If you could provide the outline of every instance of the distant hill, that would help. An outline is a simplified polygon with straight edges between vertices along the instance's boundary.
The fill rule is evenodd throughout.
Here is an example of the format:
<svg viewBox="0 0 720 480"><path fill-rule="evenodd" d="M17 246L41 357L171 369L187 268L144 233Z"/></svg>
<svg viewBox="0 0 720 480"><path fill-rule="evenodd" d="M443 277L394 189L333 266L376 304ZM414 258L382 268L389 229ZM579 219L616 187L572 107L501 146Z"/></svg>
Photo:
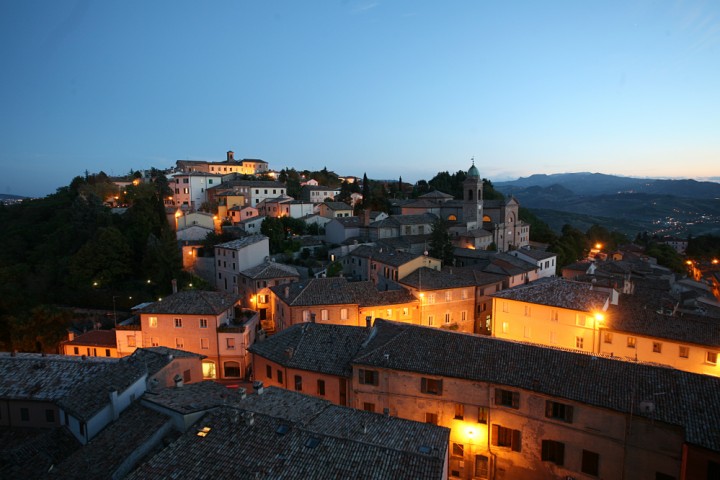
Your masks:
<svg viewBox="0 0 720 480"><path fill-rule="evenodd" d="M530 187L547 187L558 185L567 189L578 195L597 195L623 193L642 193L668 195L691 198L720 199L720 183L710 182L702 182L687 179L673 180L651 179L640 179L595 173L582 172L578 173L552 174L537 174L512 181L502 182L492 182L497 189L506 194L514 194Z"/></svg>
<svg viewBox="0 0 720 480"><path fill-rule="evenodd" d="M522 206L530 209L557 232L566 222L584 231L595 222L611 230L618 230L632 236L641 231L665 235L686 236L690 234L720 233L720 184L711 182L700 182L693 180L678 180L638 179L593 173L568 173L570 174L535 175L510 182L500 182L494 183L496 189L506 195L513 195L519 200Z"/></svg>
<svg viewBox="0 0 720 480"><path fill-rule="evenodd" d="M0 194L0 202L2 202L6 200L21 200L29 197L26 197L17 195L5 194Z"/></svg>

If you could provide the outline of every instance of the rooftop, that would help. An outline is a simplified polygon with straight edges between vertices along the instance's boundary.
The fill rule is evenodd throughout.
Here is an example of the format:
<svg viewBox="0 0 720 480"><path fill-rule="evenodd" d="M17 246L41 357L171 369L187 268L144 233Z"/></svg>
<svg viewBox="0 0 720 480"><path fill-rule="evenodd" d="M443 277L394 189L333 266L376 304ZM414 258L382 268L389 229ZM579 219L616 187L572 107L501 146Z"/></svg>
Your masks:
<svg viewBox="0 0 720 480"><path fill-rule="evenodd" d="M468 277L455 275L446 270L440 271L426 267L421 267L399 280L399 283L419 290L437 290L457 288L470 287L475 285L475 282Z"/></svg>
<svg viewBox="0 0 720 480"><path fill-rule="evenodd" d="M265 235L258 234L254 234L227 242L215 245L215 248L221 248L238 250L248 246L268 239Z"/></svg>
<svg viewBox="0 0 720 480"><path fill-rule="evenodd" d="M116 340L116 335L114 330L92 330L80 335L75 336L73 340L66 341L62 344L71 346L77 345L88 346L86 345L110 348L116 348L117 345Z"/></svg>
<svg viewBox="0 0 720 480"><path fill-rule="evenodd" d="M231 308L238 302L237 296L222 292L195 290L186 290L171 295L157 302L152 303L141 310L141 314L175 314L198 315L218 315Z"/></svg>
<svg viewBox="0 0 720 480"><path fill-rule="evenodd" d="M281 389L269 388L261 395L251 395L237 407L221 407L207 414L197 425L208 429L205 436L199 436L192 429L130 474L130 479L164 479L169 477L226 479L247 478L319 479L334 478L352 479L387 478L443 479L449 432L447 428L336 406L328 402ZM421 453L421 447L426 447L429 453Z"/></svg>
<svg viewBox="0 0 720 480"><path fill-rule="evenodd" d="M299 276L298 272L294 267L280 263L269 261L240 272L241 275L253 279L272 279L291 276Z"/></svg>
<svg viewBox="0 0 720 480"><path fill-rule="evenodd" d="M348 210L352 210L353 208L351 206L344 202L324 202L323 205L324 205L331 210L335 211Z"/></svg>
<svg viewBox="0 0 720 480"><path fill-rule="evenodd" d="M142 398L143 402L149 402L184 415L191 413L207 410L219 406L233 404L241 399L237 390L230 390L225 385L209 380L200 382L184 385L180 387L170 387L146 392Z"/></svg>
<svg viewBox="0 0 720 480"><path fill-rule="evenodd" d="M610 296L608 292L593 290L592 284L567 280L560 277L550 277L540 279L525 285L515 287L495 293L493 297L529 303L587 312L603 310Z"/></svg>
<svg viewBox="0 0 720 480"><path fill-rule="evenodd" d="M366 258L391 266L398 267L408 263L422 256L421 254L414 254L406 252L389 249L377 248L367 245L362 245L350 253L350 256Z"/></svg>
<svg viewBox="0 0 720 480"><path fill-rule="evenodd" d="M720 404L720 378L686 372L662 366L653 365L524 343L508 341L486 336L465 334L378 319L373 327L375 331L366 347L361 350L352 363L357 364L436 376L451 377L513 387L609 409L675 425L684 426L686 442L716 451L720 450L720 412L707 406ZM639 403L647 400L655 402L654 411L640 411ZM593 380L585 382L567 380L584 378Z"/></svg>
<svg viewBox="0 0 720 480"><path fill-rule="evenodd" d="M415 298L405 290L380 292L371 281L349 282L343 277L332 277L330 278L312 278L304 281L270 287L277 297L290 306L339 305L357 305L361 306L388 305L414 302Z"/></svg>

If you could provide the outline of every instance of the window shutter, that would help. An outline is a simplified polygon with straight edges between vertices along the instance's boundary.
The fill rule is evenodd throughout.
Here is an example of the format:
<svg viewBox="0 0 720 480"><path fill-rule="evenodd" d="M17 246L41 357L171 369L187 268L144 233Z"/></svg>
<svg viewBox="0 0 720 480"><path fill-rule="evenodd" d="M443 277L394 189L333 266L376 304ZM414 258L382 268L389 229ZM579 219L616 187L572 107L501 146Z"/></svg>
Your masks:
<svg viewBox="0 0 720 480"><path fill-rule="evenodd" d="M495 424L493 424L491 428L491 442L493 446L498 446L499 444L498 440L499 438L499 426Z"/></svg>
<svg viewBox="0 0 720 480"><path fill-rule="evenodd" d="M512 450L515 451L520 452L521 450L521 432L518 430L513 430L512 433Z"/></svg>
<svg viewBox="0 0 720 480"><path fill-rule="evenodd" d="M572 423L573 419L573 406L567 405L566 404L565 411L565 421Z"/></svg>
<svg viewBox="0 0 720 480"><path fill-rule="evenodd" d="M519 407L519 392L513 392L512 395L512 408L518 409Z"/></svg>

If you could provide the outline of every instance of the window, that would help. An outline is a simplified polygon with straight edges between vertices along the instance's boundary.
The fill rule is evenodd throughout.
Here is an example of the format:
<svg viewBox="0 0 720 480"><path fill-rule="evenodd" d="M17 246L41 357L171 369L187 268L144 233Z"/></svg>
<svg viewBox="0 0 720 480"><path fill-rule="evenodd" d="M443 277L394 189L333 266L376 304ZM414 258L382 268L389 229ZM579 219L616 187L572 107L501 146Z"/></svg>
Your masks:
<svg viewBox="0 0 720 480"><path fill-rule="evenodd" d="M151 346L155 347L159 346L159 338L156 337L152 337L151 340Z"/></svg>
<svg viewBox="0 0 720 480"><path fill-rule="evenodd" d="M524 308L524 315L527 316L531 316L531 307L529 305L525 305Z"/></svg>
<svg viewBox="0 0 720 480"><path fill-rule="evenodd" d="M491 433L492 437L492 445L511 448L511 450L521 452L521 433L519 430L515 430L495 424L496 425L492 425Z"/></svg>
<svg viewBox="0 0 720 480"><path fill-rule="evenodd" d="M445 313L444 320L445 318L445 324L449 324L451 320L451 314L448 312L449 313Z"/></svg>
<svg viewBox="0 0 720 480"><path fill-rule="evenodd" d="M542 440L542 447L541 456L543 461L548 461L560 465L564 465L564 443L551 440Z"/></svg>
<svg viewBox="0 0 720 480"><path fill-rule="evenodd" d="M495 401L496 405L510 407L515 409L519 409L519 392L517 392L501 389L495 388Z"/></svg>
<svg viewBox="0 0 720 480"><path fill-rule="evenodd" d="M392 314L393 310L391 309L386 309L386 318L388 318L388 319L392 318Z"/></svg>
<svg viewBox="0 0 720 480"><path fill-rule="evenodd" d="M428 315L428 324L429 326L433 326L434 322L434 316L432 315Z"/></svg>
<svg viewBox="0 0 720 480"><path fill-rule="evenodd" d="M447 291L446 293L445 291L445 301L448 302L452 301L452 293L451 291Z"/></svg>
<svg viewBox="0 0 720 480"><path fill-rule="evenodd" d="M277 372L277 379L278 383L282 384L283 382L283 373L282 371L278 369Z"/></svg>
<svg viewBox="0 0 720 480"><path fill-rule="evenodd" d="M426 412L425 417L425 423L433 424L437 425L438 423L438 415L435 413Z"/></svg>
<svg viewBox="0 0 720 480"><path fill-rule="evenodd" d="M359 369L358 374L359 383L361 384L374 385L378 385L378 372L373 370L369 370Z"/></svg>
<svg viewBox="0 0 720 480"><path fill-rule="evenodd" d="M321 379L318 379L317 382L317 394L321 396L325 396L325 381Z"/></svg>
<svg viewBox="0 0 720 480"><path fill-rule="evenodd" d="M364 402L363 405L363 410L371 412L375 412L375 407L374 403L366 402Z"/></svg>
<svg viewBox="0 0 720 480"><path fill-rule="evenodd" d="M348 309L346 308L342 308L340 311L340 319L343 320L347 320L348 318Z"/></svg>
<svg viewBox="0 0 720 480"><path fill-rule="evenodd" d="M227 361L229 362L224 362L224 369L226 377L240 377L240 363L232 361Z"/></svg>
<svg viewBox="0 0 720 480"><path fill-rule="evenodd" d="M502 333L508 333L509 329L509 322L502 322Z"/></svg>
<svg viewBox="0 0 720 480"><path fill-rule="evenodd" d="M576 325L579 326L583 326L583 328L586 324L586 319L585 315L579 314L577 314L576 319Z"/></svg>
<svg viewBox="0 0 720 480"><path fill-rule="evenodd" d="M461 289L461 298L464 300L468 298L468 293L467 289L463 289L462 291Z"/></svg>
<svg viewBox="0 0 720 480"><path fill-rule="evenodd" d="M231 337L226 339L226 345L228 350L234 350L235 348L235 338L234 338Z"/></svg>
<svg viewBox="0 0 720 480"><path fill-rule="evenodd" d="M328 310L324 309L322 310L321 311L321 320L323 321L327 321L328 319Z"/></svg>
<svg viewBox="0 0 720 480"><path fill-rule="evenodd" d="M435 302L435 294L428 294L427 299L428 297L428 304L434 304Z"/></svg>
<svg viewBox="0 0 720 480"><path fill-rule="evenodd" d="M270 365L266 365L266 378L268 379L272 379L272 368Z"/></svg>
<svg viewBox="0 0 720 480"><path fill-rule="evenodd" d="M25 421L25 422L29 421L29 409L27 408L21 408L20 411L21 417L21 421Z"/></svg>
<svg viewBox="0 0 720 480"><path fill-rule="evenodd" d="M186 369L183 373L183 381L186 383L190 383L191 381L191 371L190 369Z"/></svg>
<svg viewBox="0 0 720 480"><path fill-rule="evenodd" d="M505 313L509 313L509 307L508 302L502 302L502 311Z"/></svg>
<svg viewBox="0 0 720 480"><path fill-rule="evenodd" d="M79 355L79 347L74 347L74 353L75 355ZM133 339L135 338L133 337L132 337Z"/></svg>
<svg viewBox="0 0 720 480"><path fill-rule="evenodd" d="M55 411L52 409L46 409L45 412L46 421L49 423L54 423L55 421Z"/></svg>
<svg viewBox="0 0 720 480"><path fill-rule="evenodd" d="M524 337L527 338L531 338L531 327L527 326L525 326L524 329Z"/></svg>
<svg viewBox="0 0 720 480"><path fill-rule="evenodd" d="M153 328L157 328L158 324L158 320L157 317L155 317L151 316L150 318L149 316L149 327Z"/></svg>
<svg viewBox="0 0 720 480"><path fill-rule="evenodd" d="M679 357L684 358L688 358L689 356L689 347L685 346L679 346Z"/></svg>
<svg viewBox="0 0 720 480"><path fill-rule="evenodd" d="M480 479L489 479L489 460L487 456L481 455L475 455L475 467L474 476Z"/></svg>
<svg viewBox="0 0 720 480"><path fill-rule="evenodd" d="M457 443L453 442L452 445L452 456L461 457L465 456L464 455L464 445L462 444Z"/></svg>
<svg viewBox="0 0 720 480"><path fill-rule="evenodd" d="M200 319L199 320L199 327L202 328L207 328L208 326L208 324L207 319L202 318Z"/></svg>
<svg viewBox="0 0 720 480"><path fill-rule="evenodd" d="M599 475L599 455L598 453L586 450L582 450L582 456L581 471L587 474L597 476Z"/></svg>
<svg viewBox="0 0 720 480"><path fill-rule="evenodd" d="M478 415L477 422L483 424L487 424L488 420L488 411L487 407L478 407Z"/></svg>
<svg viewBox="0 0 720 480"><path fill-rule="evenodd" d="M106 357L110 357L111 355L110 349L105 349L105 355Z"/></svg>
<svg viewBox="0 0 720 480"><path fill-rule="evenodd" d="M549 418L561 420L572 424L573 418L573 406L548 400L546 402L546 407L545 416Z"/></svg>
<svg viewBox="0 0 720 480"><path fill-rule="evenodd" d="M613 339L613 335L612 332L607 332L607 331L603 333L603 339L604 343L608 344L612 344Z"/></svg>
<svg viewBox="0 0 720 480"><path fill-rule="evenodd" d="M184 347L184 342L183 338L177 337L176 338L176 348L179 349L183 349Z"/></svg>
<svg viewBox="0 0 720 480"><path fill-rule="evenodd" d="M422 377L421 380L421 392L423 393L435 395L442 395L442 383L443 383L442 379L435 379Z"/></svg>
<svg viewBox="0 0 720 480"><path fill-rule="evenodd" d="M660 342L653 342L652 351L655 353L661 353L662 351L662 343Z"/></svg>
<svg viewBox="0 0 720 480"><path fill-rule="evenodd" d="M302 377L299 375L295 375L294 378L294 387L296 391L302 391Z"/></svg>
<svg viewBox="0 0 720 480"><path fill-rule="evenodd" d="M627 348L632 348L632 349L636 348L636 338L634 337L627 337Z"/></svg>
<svg viewBox="0 0 720 480"><path fill-rule="evenodd" d="M467 313L466 311L462 311L461 314L461 321L466 321L467 317Z"/></svg>
<svg viewBox="0 0 720 480"><path fill-rule="evenodd" d="M706 362L709 364L716 365L717 363L717 356L718 356L717 352L712 352L708 351L706 354Z"/></svg>
<svg viewBox="0 0 720 480"><path fill-rule="evenodd" d="M461 420L465 419L464 418L464 405L460 403L455 403L455 408L454 419Z"/></svg>
<svg viewBox="0 0 720 480"><path fill-rule="evenodd" d="M209 349L209 339L207 338L201 338L201 349Z"/></svg>
<svg viewBox="0 0 720 480"><path fill-rule="evenodd" d="M580 336L579 336L577 337L576 338L576 348L582 349L584 345L584 338Z"/></svg>
<svg viewBox="0 0 720 480"><path fill-rule="evenodd" d="M127 335L127 343L128 347L136 347L136 339L134 335ZM77 350L75 353L77 354Z"/></svg>
<svg viewBox="0 0 720 480"><path fill-rule="evenodd" d="M408 307L404 307L402 311L403 312L403 316L405 317L409 316L409 309Z"/></svg>
<svg viewBox="0 0 720 480"><path fill-rule="evenodd" d="M174 320L174 324L176 328L181 328L182 326L182 319L180 318L175 318Z"/></svg>

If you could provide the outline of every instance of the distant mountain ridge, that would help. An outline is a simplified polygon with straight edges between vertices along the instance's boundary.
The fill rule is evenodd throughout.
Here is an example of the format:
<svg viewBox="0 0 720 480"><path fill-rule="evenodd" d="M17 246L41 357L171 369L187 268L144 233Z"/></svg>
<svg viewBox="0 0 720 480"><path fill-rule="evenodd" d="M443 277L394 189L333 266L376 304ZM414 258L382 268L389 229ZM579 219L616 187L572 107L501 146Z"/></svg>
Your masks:
<svg viewBox="0 0 720 480"><path fill-rule="evenodd" d="M494 186L504 194L513 194L521 192L529 187L547 187L558 185L579 196L594 195L602 195L622 193L641 193L667 195L690 198L720 199L720 183L687 179L668 180L664 179L644 179L586 172L551 174L535 174L528 177L522 177L512 181L500 182L493 182Z"/></svg>
<svg viewBox="0 0 720 480"><path fill-rule="evenodd" d="M495 188L504 194L516 197L522 206L528 208L558 232L565 222L584 230L594 223L602 224L611 229L622 231L631 236L642 231L664 235L685 236L689 234L720 233L720 184L693 180L640 179L584 172L552 175L539 174L509 182L494 182Z"/></svg>

